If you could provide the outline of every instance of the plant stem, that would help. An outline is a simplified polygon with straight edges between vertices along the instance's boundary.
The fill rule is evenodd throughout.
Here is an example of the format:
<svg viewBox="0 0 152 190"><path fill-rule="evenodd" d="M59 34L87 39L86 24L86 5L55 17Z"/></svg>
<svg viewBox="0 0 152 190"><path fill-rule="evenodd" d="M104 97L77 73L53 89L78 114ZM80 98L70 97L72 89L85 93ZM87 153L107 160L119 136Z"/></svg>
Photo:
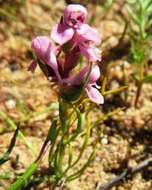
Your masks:
<svg viewBox="0 0 152 190"><path fill-rule="evenodd" d="M134 106L136 109L137 107L137 106L141 92L142 88L142 83L138 83L136 95Z"/></svg>
<svg viewBox="0 0 152 190"><path fill-rule="evenodd" d="M38 163L37 162L32 164L31 164L24 174L18 178L18 180L13 183L7 190L19 190L26 186L27 185L29 181L31 176L34 174L38 167Z"/></svg>
<svg viewBox="0 0 152 190"><path fill-rule="evenodd" d="M77 158L74 162L75 163L71 164L71 167L75 166L81 158L83 153L84 153L84 151L89 141L91 127L88 114L90 113L86 113L86 134L85 139L79 154Z"/></svg>

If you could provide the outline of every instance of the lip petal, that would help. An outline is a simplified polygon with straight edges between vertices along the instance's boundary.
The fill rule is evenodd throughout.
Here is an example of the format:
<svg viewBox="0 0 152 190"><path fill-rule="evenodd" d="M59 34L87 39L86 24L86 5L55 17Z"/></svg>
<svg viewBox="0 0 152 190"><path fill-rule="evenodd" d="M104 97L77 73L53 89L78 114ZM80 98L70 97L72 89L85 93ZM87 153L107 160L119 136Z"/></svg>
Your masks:
<svg viewBox="0 0 152 190"><path fill-rule="evenodd" d="M64 11L64 19L66 24L71 27L78 28L82 24L86 22L87 12L86 8L83 6L79 4L71 4L67 6Z"/></svg>
<svg viewBox="0 0 152 190"><path fill-rule="evenodd" d="M56 25L55 25L52 30L51 34L51 38L57 43L61 45L62 45L71 40L73 36L74 32L74 30L66 25L67 24L61 23Z"/></svg>
<svg viewBox="0 0 152 190"><path fill-rule="evenodd" d="M89 98L89 99L97 104L103 104L104 102L104 98L98 90L90 85L88 85L86 89L87 94Z"/></svg>
<svg viewBox="0 0 152 190"><path fill-rule="evenodd" d="M78 38L80 42L85 41L89 41L93 43L95 45L99 45L101 42L101 38L99 34L96 29L92 27L87 24L82 24L80 28L76 30L77 36L77 40Z"/></svg>

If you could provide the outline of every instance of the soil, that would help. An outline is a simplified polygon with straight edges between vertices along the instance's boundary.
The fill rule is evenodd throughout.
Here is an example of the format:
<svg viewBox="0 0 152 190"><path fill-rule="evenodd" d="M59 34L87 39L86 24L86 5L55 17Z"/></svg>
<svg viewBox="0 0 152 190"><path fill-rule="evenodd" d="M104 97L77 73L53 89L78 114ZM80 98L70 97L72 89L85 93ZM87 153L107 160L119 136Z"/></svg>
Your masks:
<svg viewBox="0 0 152 190"><path fill-rule="evenodd" d="M102 37L102 41L101 48L103 52L103 62L99 63L102 71L102 65L105 65L105 59L107 65L113 64L108 74L107 89L114 89L124 85L128 86L127 90L118 94L106 96L104 105L99 108L96 114L106 114L120 108L122 109L115 114L104 119L92 132L89 146L80 163L83 164L92 150L95 137L98 136L99 142L97 146L96 157L80 178L68 183L65 189L70 190L90 190L97 189L122 172L128 167L134 167L139 163L152 155L152 84L144 84L137 109L134 106L137 86L131 76L134 68L128 61L126 57L120 55L114 59L110 53L113 47L117 47L120 38L124 30L125 24L121 17L120 10L123 9L123 1L116 0L110 9L103 8L102 3L98 5L91 3L85 3L89 14L88 21L94 16L94 20L92 24L100 33ZM62 0L55 1L53 0L46 0L42 1L34 0L23 1L24 3L20 5L19 1L16 0L12 1L0 1L0 110L6 113L20 128L26 137L26 140L31 143L37 156L44 140L50 125L50 120L58 114L57 108L46 110L52 103L57 101L57 97L53 86L48 82L39 68L33 73L28 72L27 69L32 60L31 47L30 49L31 39L38 35L49 35L51 28L59 19L63 12L66 3ZM5 190L15 178L23 172L35 158L19 137L9 159L1 168L0 176L8 174L9 179L5 180L0 178L0 190ZM112 190L152 190L152 168L148 168L124 181L117 186L112 188ZM13 135L13 129L0 117L0 158L6 150ZM82 143L82 137L80 136L75 147L76 153ZM50 188L43 184L35 187L38 190L46 190ZM43 168L47 167L47 153L41 165ZM4 10L3 14L1 10Z"/></svg>

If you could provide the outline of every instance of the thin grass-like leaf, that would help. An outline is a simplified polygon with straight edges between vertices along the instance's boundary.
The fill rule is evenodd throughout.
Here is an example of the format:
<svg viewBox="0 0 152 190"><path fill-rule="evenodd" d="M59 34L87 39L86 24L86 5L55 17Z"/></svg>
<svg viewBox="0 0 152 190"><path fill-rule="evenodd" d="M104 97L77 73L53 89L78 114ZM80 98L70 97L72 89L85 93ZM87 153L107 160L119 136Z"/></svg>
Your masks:
<svg viewBox="0 0 152 190"><path fill-rule="evenodd" d="M29 182L32 175L34 174L38 167L38 163L32 163L25 172L22 176L18 177L18 179L6 190L19 190L26 186L27 186L27 185Z"/></svg>
<svg viewBox="0 0 152 190"><path fill-rule="evenodd" d="M19 129L18 127L15 131L15 132L12 138L9 146L7 151L6 151L2 157L1 159L0 157L0 165L1 165L7 161L8 161L9 157L9 155L10 155L12 151L14 146L15 146L16 141Z"/></svg>
<svg viewBox="0 0 152 190"><path fill-rule="evenodd" d="M29 184L30 180L30 179L35 172L37 171L38 167L38 165L44 155L51 139L52 141L54 137L50 135L53 135L51 134L54 130L54 128L56 128L57 121L55 120L54 120L50 128L47 136L43 145L37 158L34 163L31 164L26 170L23 175L18 177L18 179L6 190L20 190L24 188L22 187L26 187Z"/></svg>
<svg viewBox="0 0 152 190"><path fill-rule="evenodd" d="M75 111L77 115L77 127L75 131L70 138L70 141L74 140L81 131L82 125L82 115L79 109L77 108L76 107Z"/></svg>
<svg viewBox="0 0 152 190"><path fill-rule="evenodd" d="M152 81L152 75L149 75L145 77L144 78L142 81L142 83L151 83Z"/></svg>
<svg viewBox="0 0 152 190"><path fill-rule="evenodd" d="M71 181L74 180L82 175L84 171L90 164L94 158L95 154L95 150L93 150L93 151L90 155L87 161L80 169L80 170L75 173L71 175L67 178L67 181Z"/></svg>
<svg viewBox="0 0 152 190"><path fill-rule="evenodd" d="M13 120L4 113L5 112L0 111L0 116L7 124L11 129L16 130L17 128L17 127ZM29 149L30 149L34 156L36 155L35 150L34 150L32 145L30 145L32 144L28 142L25 137L23 133L19 130L18 135L19 137Z"/></svg>

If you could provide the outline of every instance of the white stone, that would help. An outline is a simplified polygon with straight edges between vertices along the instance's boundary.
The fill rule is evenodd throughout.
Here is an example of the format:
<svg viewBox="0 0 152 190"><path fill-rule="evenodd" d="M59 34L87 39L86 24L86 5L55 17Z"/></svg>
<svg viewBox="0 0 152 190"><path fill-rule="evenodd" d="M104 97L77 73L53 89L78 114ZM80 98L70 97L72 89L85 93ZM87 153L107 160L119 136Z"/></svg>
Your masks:
<svg viewBox="0 0 152 190"><path fill-rule="evenodd" d="M12 99L8 100L7 99L6 103L5 103L8 109L12 109L15 108L16 104L16 102Z"/></svg>

